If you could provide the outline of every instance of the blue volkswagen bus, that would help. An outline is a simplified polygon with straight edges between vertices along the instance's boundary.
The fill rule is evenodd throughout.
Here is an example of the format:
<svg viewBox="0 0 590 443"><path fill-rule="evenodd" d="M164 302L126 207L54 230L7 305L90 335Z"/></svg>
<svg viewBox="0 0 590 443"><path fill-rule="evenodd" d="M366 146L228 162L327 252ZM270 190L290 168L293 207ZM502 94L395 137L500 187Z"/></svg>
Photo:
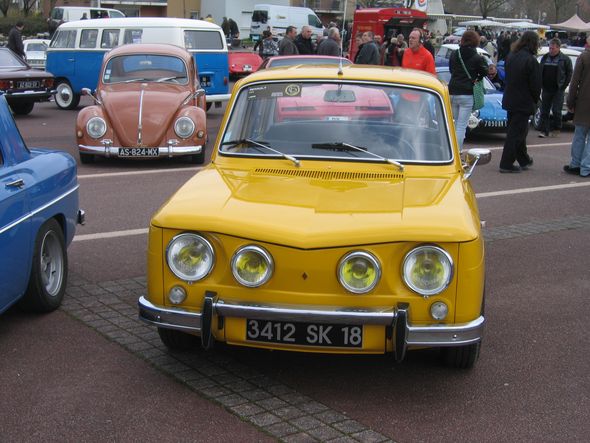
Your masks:
<svg viewBox="0 0 590 443"><path fill-rule="evenodd" d="M227 43L221 27L205 21L188 19L145 17L130 17L86 20L69 22L60 25L53 37L47 52L46 70L55 75L55 102L60 109L75 109L79 104L82 88L96 89L99 73L104 55L109 50L119 45L138 43L167 43L183 47L193 54L196 64L202 88L206 91L207 107L229 100L229 72Z"/></svg>

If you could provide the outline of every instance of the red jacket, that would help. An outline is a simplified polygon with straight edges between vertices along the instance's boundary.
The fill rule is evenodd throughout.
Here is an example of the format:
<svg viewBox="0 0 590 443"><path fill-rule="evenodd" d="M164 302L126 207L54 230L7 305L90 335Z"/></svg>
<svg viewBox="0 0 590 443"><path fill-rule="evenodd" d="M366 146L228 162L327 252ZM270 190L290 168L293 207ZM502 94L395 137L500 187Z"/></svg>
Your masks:
<svg viewBox="0 0 590 443"><path fill-rule="evenodd" d="M421 45L416 52L409 48L405 48L402 60L402 67L405 68L420 70L428 72L436 75L434 58L431 53L425 48Z"/></svg>

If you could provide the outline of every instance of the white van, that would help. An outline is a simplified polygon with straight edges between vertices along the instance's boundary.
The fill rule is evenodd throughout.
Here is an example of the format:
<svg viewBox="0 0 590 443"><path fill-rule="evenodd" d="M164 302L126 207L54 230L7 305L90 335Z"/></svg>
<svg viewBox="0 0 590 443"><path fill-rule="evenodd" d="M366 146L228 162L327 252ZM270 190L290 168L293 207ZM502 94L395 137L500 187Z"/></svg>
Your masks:
<svg viewBox="0 0 590 443"><path fill-rule="evenodd" d="M257 41L261 38L262 32L270 26L274 35L282 38L288 26L295 26L300 33L302 26L310 26L314 36L322 36L324 28L321 21L311 9L302 7L294 7L265 4L255 4L252 16L250 35L253 41Z"/></svg>
<svg viewBox="0 0 590 443"><path fill-rule="evenodd" d="M68 6L61 6L57 7L54 7L48 19L49 31L52 35L60 24L67 22L81 20L85 13L86 19L109 18L120 18L125 17L124 13L116 9L88 7Z"/></svg>

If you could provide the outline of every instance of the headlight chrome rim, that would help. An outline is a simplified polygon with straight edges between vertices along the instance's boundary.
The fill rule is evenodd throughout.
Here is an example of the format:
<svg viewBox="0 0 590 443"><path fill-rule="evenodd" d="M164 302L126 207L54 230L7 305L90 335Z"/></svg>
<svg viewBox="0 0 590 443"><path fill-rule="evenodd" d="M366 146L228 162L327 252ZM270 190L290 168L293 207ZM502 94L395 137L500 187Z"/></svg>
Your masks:
<svg viewBox="0 0 590 443"><path fill-rule="evenodd" d="M233 255L231 261L231 269L234 277L238 283L246 287L253 288L262 286L270 280L274 272L274 262L270 253L260 246L254 245L247 245L239 248ZM260 255L266 264L267 269L263 277L256 281L250 281L243 278L238 271L238 260L244 253L252 252Z"/></svg>
<svg viewBox="0 0 590 443"><path fill-rule="evenodd" d="M86 125L86 130L89 136L94 139L98 139L102 137L106 134L107 128L106 122L103 118L95 116L89 119Z"/></svg>
<svg viewBox="0 0 590 443"><path fill-rule="evenodd" d="M435 295L439 294L445 290L451 283L454 273L454 264L452 258L449 253L439 246L433 245L421 245L408 252L404 258L402 266L402 275L404 282L409 289L426 298ZM414 258L416 255L427 251L431 251L446 260L448 267L448 273L442 284L436 288L429 290L419 288L409 279L406 267L409 265L410 260ZM444 267L444 262L441 262Z"/></svg>
<svg viewBox="0 0 590 443"><path fill-rule="evenodd" d="M197 282L207 277L213 269L215 264L215 252L210 242L202 236L194 233L183 233L175 236L168 244L166 251L166 260L168 267L173 274L180 279L187 282ZM193 276L183 272L175 267L173 257L170 256L173 252L173 247L179 242L188 238L191 238L201 244L205 249L205 253L210 255L210 263L200 272Z"/></svg>
<svg viewBox="0 0 590 443"><path fill-rule="evenodd" d="M174 130L177 136L183 139L187 139L187 138L191 137L195 130L195 123L188 117L184 116L179 118L175 121ZM183 124L187 124L189 129L182 129L181 125L185 125Z"/></svg>
<svg viewBox="0 0 590 443"><path fill-rule="evenodd" d="M338 279L341 285L348 291L354 294L364 294L373 290L380 281L382 272L380 263L374 255L366 251L351 251L342 257L338 265ZM365 259L373 265L376 274L373 282L365 288L358 288L352 286L346 282L343 276L343 268L348 261L357 257Z"/></svg>

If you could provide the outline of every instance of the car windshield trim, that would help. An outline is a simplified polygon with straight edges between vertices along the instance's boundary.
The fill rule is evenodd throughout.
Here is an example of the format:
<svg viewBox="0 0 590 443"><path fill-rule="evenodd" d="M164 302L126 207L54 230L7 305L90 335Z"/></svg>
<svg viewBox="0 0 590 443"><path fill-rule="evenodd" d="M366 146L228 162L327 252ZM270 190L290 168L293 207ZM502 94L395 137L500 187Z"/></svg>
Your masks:
<svg viewBox="0 0 590 443"><path fill-rule="evenodd" d="M425 86L389 82L381 80L349 80L318 78L294 79L283 78L279 79L262 80L244 84L235 94L236 98L233 102L228 116L220 130L223 135L222 140L248 139L253 140L266 140L270 146L279 146L283 154L294 156L300 160L327 161L351 161L367 163L383 162L382 158L392 160L401 165L413 164L432 165L452 164L455 160L456 154L452 148L450 121L450 111L445 108L441 92L436 89ZM382 90L399 94L421 94L436 106L437 120L427 121L426 125L430 124L430 129L426 128L423 121L412 124L396 122L395 127L405 132L405 140L395 141L396 146L408 146L408 140L413 136L409 131L416 127L421 129L418 139L423 136L425 131L429 130L432 136L436 136L440 152L429 155L426 147L421 148L423 152L416 155L391 155L386 152L386 147L374 150L366 156L335 155L312 153L311 143L324 143L344 141L354 146L364 146L363 141L349 139L344 135L331 137L321 137L305 141L307 148L302 145L298 136L283 138L291 148L285 150L281 139L266 138L264 131L253 133L240 129L243 124L238 121L238 115L243 116L246 96L254 89L280 85L294 83L303 85L331 87L335 85L340 85ZM225 157L254 157L262 155L253 152L230 150L226 149L227 143L222 143L218 148L218 155ZM356 120L348 122L334 120L329 127L360 126L364 120ZM380 133L393 126L386 122L372 121L370 123ZM306 121L279 122L278 126L298 126L305 132ZM298 134L306 135L295 128L291 128ZM318 120L311 123L322 124ZM299 143L298 149L292 148ZM337 150L343 154L345 150ZM347 120L343 117L339 120ZM431 142L429 146L435 146Z"/></svg>

